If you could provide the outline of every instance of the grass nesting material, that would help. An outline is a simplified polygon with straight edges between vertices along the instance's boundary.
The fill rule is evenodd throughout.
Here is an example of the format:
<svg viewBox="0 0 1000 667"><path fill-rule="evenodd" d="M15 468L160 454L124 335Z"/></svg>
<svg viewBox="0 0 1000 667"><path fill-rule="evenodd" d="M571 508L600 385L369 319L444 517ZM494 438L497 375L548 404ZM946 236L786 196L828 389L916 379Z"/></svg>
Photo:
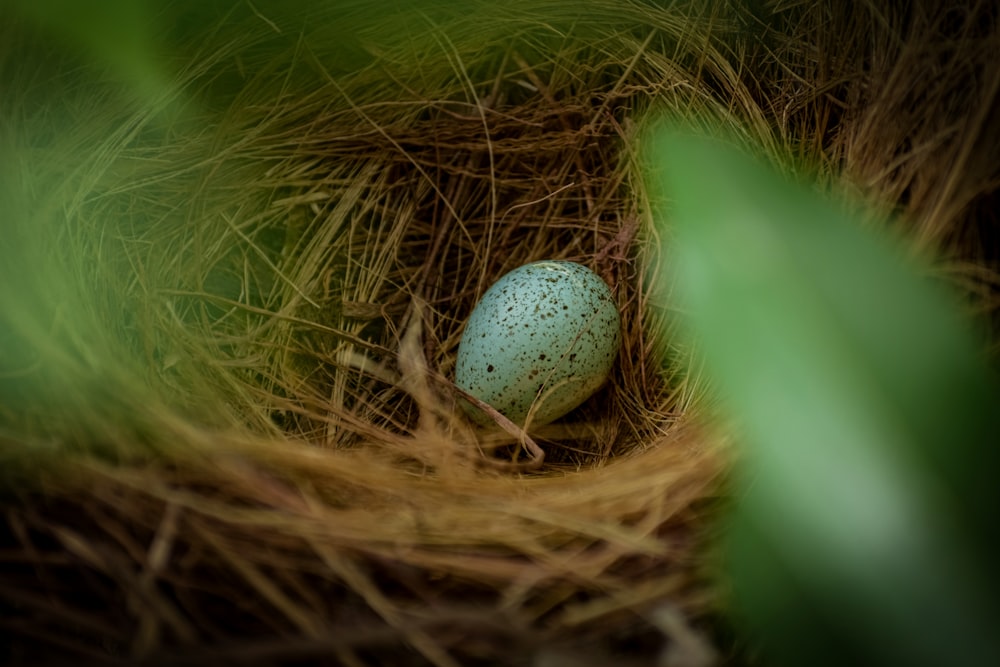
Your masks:
<svg viewBox="0 0 1000 667"><path fill-rule="evenodd" d="M874 168L879 156L842 149L878 119L855 105L856 119L830 130L822 123L873 76L854 61L841 66L842 100L816 74L808 40L766 32L745 13L724 14L693 3L667 10L648 3L592 2L585 11L558 4L520 3L370 14L359 8L301 18L257 2L218 19L183 13L178 21L207 26L170 44L168 61L178 80L153 109L135 102L95 67L43 49L10 24L0 65L4 83L2 142L13 227L3 295L2 457L11 502L0 538L10 558L1 588L18 651L96 659L281 660L326 656L351 665L418 654L430 664L527 659L549 652L570 657L589 634L597 651L651 655L665 635L676 646L692 640L684 628L713 609L717 598L704 579L704 516L718 494L725 453L692 419L698 376L682 373L685 351L670 349L671 317L657 306L663 267L636 144L653 109L724 122L781 161L802 153L832 182ZM610 283L623 317L624 345L609 384L568 419L530 434L546 452L544 467L518 476L485 462L524 462L517 442L478 435L456 409L448 384L463 323L482 292L504 272L535 259L571 259L590 266ZM892 185L929 167L904 153ZM945 206L934 221L944 233L961 225L959 209ZM769 15L777 24L812 15L791 8ZM867 183L892 201L904 199L885 181Z"/></svg>

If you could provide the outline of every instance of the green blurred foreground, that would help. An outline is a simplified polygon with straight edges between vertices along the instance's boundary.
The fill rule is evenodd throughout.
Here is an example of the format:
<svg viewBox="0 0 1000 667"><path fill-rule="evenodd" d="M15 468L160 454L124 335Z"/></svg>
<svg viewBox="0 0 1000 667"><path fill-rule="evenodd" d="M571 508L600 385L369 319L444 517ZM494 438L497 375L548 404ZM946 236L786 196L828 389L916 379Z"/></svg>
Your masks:
<svg viewBox="0 0 1000 667"><path fill-rule="evenodd" d="M998 577L993 569L997 527L997 387L954 304L939 286L929 283L889 240L863 229L844 212L802 186L790 184L722 142L666 132L653 143L658 188L668 204L677 303L718 396L722 416L738 430L740 445L736 503L727 525L727 563L739 617L766 646L766 655L786 665L1000 665Z"/></svg>

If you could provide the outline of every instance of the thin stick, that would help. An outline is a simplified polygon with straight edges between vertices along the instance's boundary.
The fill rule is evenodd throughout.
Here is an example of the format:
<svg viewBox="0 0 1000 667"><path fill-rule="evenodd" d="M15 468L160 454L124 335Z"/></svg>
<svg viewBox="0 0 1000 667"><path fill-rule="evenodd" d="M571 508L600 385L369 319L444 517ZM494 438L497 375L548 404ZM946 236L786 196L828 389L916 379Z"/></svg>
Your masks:
<svg viewBox="0 0 1000 667"><path fill-rule="evenodd" d="M482 410L503 430L516 438L529 455L529 460L522 462L506 462L498 461L484 457L479 462L484 465L497 469L522 472L536 470L544 463L545 451L519 426L487 403L459 387L455 383L439 373L431 372L430 377Z"/></svg>

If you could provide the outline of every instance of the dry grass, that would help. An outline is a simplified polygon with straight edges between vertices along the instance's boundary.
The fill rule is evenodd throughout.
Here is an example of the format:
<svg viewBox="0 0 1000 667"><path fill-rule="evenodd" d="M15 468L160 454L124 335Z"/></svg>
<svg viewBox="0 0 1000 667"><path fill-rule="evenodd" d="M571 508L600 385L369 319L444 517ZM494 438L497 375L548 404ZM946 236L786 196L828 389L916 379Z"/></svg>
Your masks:
<svg viewBox="0 0 1000 667"><path fill-rule="evenodd" d="M997 302L1000 247L997 196L1000 175L993 156L1000 144L995 118L1000 104L1000 68L994 55L1000 47L997 7L992 2L944 3L919 2L903 7L871 1L861 3L856 11L844 11L830 2L819 8L795 0L769 3L779 11L771 21L774 40L766 42L777 71L761 83L761 93L772 102L766 113L777 125L777 133L794 141L796 157L815 166L846 189L857 193L872 209L894 217L895 226L917 252L937 254L942 275L972 297L972 309L981 317L996 358L1000 309ZM801 11L807 5L816 11Z"/></svg>
<svg viewBox="0 0 1000 667"><path fill-rule="evenodd" d="M718 495L727 451L697 425L698 378L682 371L684 352L669 345L672 318L662 310L660 239L645 192L638 140L653 110L723 122L785 166L806 162L832 187L848 183L899 217L901 227L923 247L941 248L982 309L995 313L995 230L988 206L998 175L981 143L995 140L985 116L995 97L997 31L968 33L983 20L917 6L904 16L833 6L819 13L794 5L729 15L693 2L667 11L642 2L594 2L585 11L558 3L478 4L372 16L358 9L302 21L257 2L175 44L176 88L155 112L124 103L115 86L52 55L28 69L15 54L40 48L10 27L0 65L6 91L0 133L13 226L4 294L0 439L8 501L0 541L4 566L1 622L16 639L10 660L73 655L97 661L287 661L320 657L343 665L423 661L438 665L596 658L612 651L651 661L665 635L670 646L701 646L689 629L718 606L718 593L706 580L705 521ZM624 322L624 346L609 384L565 421L530 434L547 453L541 469L511 474L499 464L526 460L515 439L478 434L456 411L448 380L466 316L490 282L516 266L540 258L574 259L594 268L612 285ZM932 58L948 77L915 75Z"/></svg>

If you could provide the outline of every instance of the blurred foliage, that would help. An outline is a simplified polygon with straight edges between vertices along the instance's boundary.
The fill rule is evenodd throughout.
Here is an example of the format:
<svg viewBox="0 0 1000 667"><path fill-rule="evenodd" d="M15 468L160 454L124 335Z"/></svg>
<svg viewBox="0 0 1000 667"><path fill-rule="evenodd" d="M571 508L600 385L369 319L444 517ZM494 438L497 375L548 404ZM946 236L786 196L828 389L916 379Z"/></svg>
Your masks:
<svg viewBox="0 0 1000 667"><path fill-rule="evenodd" d="M167 88L169 77L161 51L162 46L160 38L163 31L157 28L157 7L163 4L144 0L96 0L92 2L79 2L75 0L9 0L7 21L16 17L34 27L42 36L58 45L80 52L86 57L109 68L140 95L153 100Z"/></svg>
<svg viewBox="0 0 1000 667"><path fill-rule="evenodd" d="M675 307L684 317L689 340L702 356L720 415L739 437L735 506L725 528L727 575L731 577L737 615L778 664L977 665L1000 664L1000 642L997 638L998 578L993 567L996 541L998 389L954 301L896 242L858 224L843 207L802 184L789 183L724 141L666 130L653 141L657 188L669 207L669 252L675 271Z"/></svg>

